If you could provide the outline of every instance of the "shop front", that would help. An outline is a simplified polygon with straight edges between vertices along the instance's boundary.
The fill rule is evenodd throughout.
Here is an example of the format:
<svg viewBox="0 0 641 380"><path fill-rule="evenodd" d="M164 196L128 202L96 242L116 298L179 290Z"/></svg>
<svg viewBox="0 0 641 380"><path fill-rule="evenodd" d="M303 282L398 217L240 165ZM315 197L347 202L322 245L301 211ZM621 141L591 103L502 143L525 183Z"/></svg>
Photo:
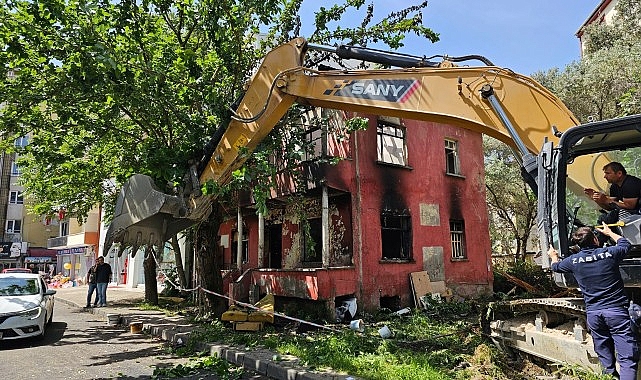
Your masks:
<svg viewBox="0 0 641 380"><path fill-rule="evenodd" d="M56 261L56 269L57 273L68 278L76 284L78 282L82 283L87 272L87 269L93 265L94 258L91 254L87 254L90 248L83 246L81 247L68 248L57 250Z"/></svg>
<svg viewBox="0 0 641 380"><path fill-rule="evenodd" d="M37 270L47 276L51 277L58 273L56 267L57 257L57 253L55 250L43 248L27 248L27 255L24 259L24 264L29 267L32 264L34 264Z"/></svg>

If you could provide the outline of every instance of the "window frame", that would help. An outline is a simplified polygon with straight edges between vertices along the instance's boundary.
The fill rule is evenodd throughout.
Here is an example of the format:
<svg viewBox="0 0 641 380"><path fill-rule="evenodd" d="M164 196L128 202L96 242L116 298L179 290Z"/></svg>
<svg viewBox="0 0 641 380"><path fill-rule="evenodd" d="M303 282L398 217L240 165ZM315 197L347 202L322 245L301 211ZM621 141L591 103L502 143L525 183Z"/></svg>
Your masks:
<svg viewBox="0 0 641 380"><path fill-rule="evenodd" d="M455 261L468 260L467 255L465 233L465 224L463 220L456 220L452 219L449 223L450 227L451 253L451 259Z"/></svg>
<svg viewBox="0 0 641 380"><path fill-rule="evenodd" d="M20 191L16 191L12 190L11 192L10 190L9 200L9 204L24 204L24 202L23 193Z"/></svg>
<svg viewBox="0 0 641 380"><path fill-rule="evenodd" d="M59 225L59 232L61 237L64 236L68 236L69 234L69 222L66 220L60 220Z"/></svg>
<svg viewBox="0 0 641 380"><path fill-rule="evenodd" d="M249 262L249 234L246 226L243 226L242 247L242 263L244 264ZM231 259L231 265L237 265L238 245L238 230L233 230L232 236Z"/></svg>
<svg viewBox="0 0 641 380"><path fill-rule="evenodd" d="M460 176L462 175L460 162L459 147L459 142L454 139L446 138L444 141L445 157L445 161L446 165L445 170L446 174Z"/></svg>
<svg viewBox="0 0 641 380"><path fill-rule="evenodd" d="M26 136L21 136L23 137L19 137L14 140L14 147L18 148L22 148L26 147L29 143L29 138Z"/></svg>
<svg viewBox="0 0 641 380"><path fill-rule="evenodd" d="M377 162L392 165L404 167L408 167L407 127L402 126L379 119L377 122L376 138L377 150ZM392 147L401 154L391 154L388 147ZM385 129L393 129L394 133L390 133ZM392 143L401 142L400 146Z"/></svg>
<svg viewBox="0 0 641 380"><path fill-rule="evenodd" d="M411 216L407 211L399 212L383 211L380 216L381 228L381 261L410 261L413 259L412 250L412 229ZM390 254L392 247L398 247L398 250L392 254ZM394 225L393 221L395 220L399 221Z"/></svg>
<svg viewBox="0 0 641 380"><path fill-rule="evenodd" d="M21 175L21 172L19 167L16 161L13 161L11 164L11 176L17 176Z"/></svg>
<svg viewBox="0 0 641 380"><path fill-rule="evenodd" d="M22 229L22 220L14 219L8 219L6 222L5 228L5 232L8 233L20 234Z"/></svg>

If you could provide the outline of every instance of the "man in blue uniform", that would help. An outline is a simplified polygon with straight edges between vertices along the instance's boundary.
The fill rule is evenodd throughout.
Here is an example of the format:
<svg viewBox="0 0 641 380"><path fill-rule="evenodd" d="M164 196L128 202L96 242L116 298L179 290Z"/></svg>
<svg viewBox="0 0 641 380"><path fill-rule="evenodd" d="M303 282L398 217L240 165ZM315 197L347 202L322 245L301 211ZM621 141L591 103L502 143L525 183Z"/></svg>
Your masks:
<svg viewBox="0 0 641 380"><path fill-rule="evenodd" d="M631 245L627 239L615 233L605 223L598 231L616 242L616 246L602 248L590 227L579 227L572 237L572 242L580 247L580 251L559 261L558 252L552 247L547 251L552 263L551 269L556 272L573 274L582 292L586 307L588 327L593 340L594 348L606 373L625 380L636 380L637 366L639 351L628 310L629 301L624 291L624 285L618 266L627 255ZM615 370L617 360L621 371Z"/></svg>

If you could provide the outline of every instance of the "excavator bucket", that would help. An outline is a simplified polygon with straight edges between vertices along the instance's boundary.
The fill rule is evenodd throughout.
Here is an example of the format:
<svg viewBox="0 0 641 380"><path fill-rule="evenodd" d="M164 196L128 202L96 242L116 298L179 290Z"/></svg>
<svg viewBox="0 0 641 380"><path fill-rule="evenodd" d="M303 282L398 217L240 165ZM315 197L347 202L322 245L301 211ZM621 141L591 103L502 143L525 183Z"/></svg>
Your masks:
<svg viewBox="0 0 641 380"><path fill-rule="evenodd" d="M185 203L182 198L165 194L158 190L150 176L135 174L123 186L116 203L114 218L107 231L105 245L105 253L109 250L113 243L120 243L122 247L134 246L134 252L140 245L161 245L174 234L194 224L195 221L185 218L186 212Z"/></svg>

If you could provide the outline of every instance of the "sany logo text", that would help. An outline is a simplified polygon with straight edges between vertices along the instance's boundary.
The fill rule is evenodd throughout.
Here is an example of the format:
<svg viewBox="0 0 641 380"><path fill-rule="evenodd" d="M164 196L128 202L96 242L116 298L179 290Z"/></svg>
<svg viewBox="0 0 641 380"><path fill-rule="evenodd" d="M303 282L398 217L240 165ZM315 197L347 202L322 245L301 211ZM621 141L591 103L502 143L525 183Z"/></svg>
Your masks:
<svg viewBox="0 0 641 380"><path fill-rule="evenodd" d="M387 101L394 102L405 102L419 86L420 82L414 79L392 79L390 80L359 80L345 81L336 85L333 89L329 89L324 92L325 95L348 97L354 97L366 99Z"/></svg>

